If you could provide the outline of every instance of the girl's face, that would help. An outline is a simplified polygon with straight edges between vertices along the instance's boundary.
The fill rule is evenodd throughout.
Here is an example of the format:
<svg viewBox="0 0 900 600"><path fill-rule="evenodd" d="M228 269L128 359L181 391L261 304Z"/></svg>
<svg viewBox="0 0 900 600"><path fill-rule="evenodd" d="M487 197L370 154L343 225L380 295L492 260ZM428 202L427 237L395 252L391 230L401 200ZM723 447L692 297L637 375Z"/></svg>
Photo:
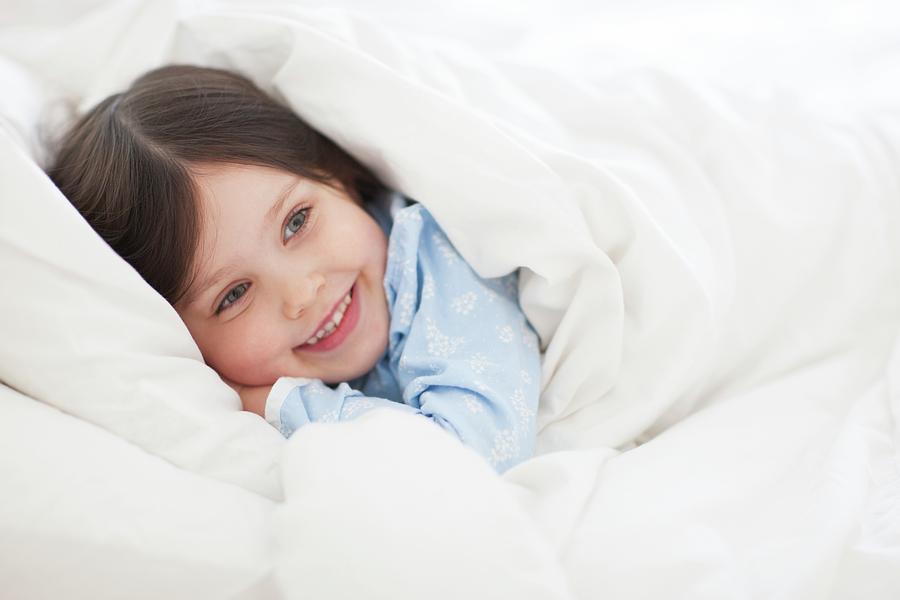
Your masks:
<svg viewBox="0 0 900 600"><path fill-rule="evenodd" d="M194 172L201 204L200 242L195 262L195 277L186 295L175 306L198 345L207 363L226 379L245 385L271 385L280 375L318 378L329 383L347 381L369 372L387 348L389 316L383 285L387 240L379 225L347 193L290 173L266 167L231 165L206 165Z"/></svg>

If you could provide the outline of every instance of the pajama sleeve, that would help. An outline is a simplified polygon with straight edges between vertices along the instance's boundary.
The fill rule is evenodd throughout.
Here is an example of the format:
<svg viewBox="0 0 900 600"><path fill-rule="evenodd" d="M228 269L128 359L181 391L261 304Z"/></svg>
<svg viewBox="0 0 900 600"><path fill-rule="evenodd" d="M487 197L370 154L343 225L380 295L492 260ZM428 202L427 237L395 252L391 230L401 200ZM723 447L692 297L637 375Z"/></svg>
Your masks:
<svg viewBox="0 0 900 600"><path fill-rule="evenodd" d="M538 339L518 305L516 274L490 280L479 277L459 254L425 208L415 204L396 213L391 234L385 278L385 290L391 314L388 352L358 391L343 383L333 389L316 380L281 378L272 389L265 416L286 435L310 421L337 421L349 419L380 406L413 412L430 419L484 457L497 471L504 471L532 455L535 442L535 422L540 380Z"/></svg>

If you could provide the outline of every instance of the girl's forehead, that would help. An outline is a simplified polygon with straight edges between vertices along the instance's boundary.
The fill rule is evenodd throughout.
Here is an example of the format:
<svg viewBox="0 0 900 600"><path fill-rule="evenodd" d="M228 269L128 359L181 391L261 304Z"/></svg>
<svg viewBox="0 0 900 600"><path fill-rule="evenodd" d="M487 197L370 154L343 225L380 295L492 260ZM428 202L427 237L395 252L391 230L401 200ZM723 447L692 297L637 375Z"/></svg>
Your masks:
<svg viewBox="0 0 900 600"><path fill-rule="evenodd" d="M241 196L250 193L261 198L267 193L284 186L286 182L290 182L298 180L307 181L296 174L266 166L231 164L210 164L197 167L192 169L191 176L204 200L213 200L235 196Z"/></svg>
<svg viewBox="0 0 900 600"><path fill-rule="evenodd" d="M199 212L209 228L227 226L229 221L235 221L237 225L250 225L252 221L270 220L289 197L308 194L314 189L314 183L296 174L267 167L236 165L218 165L197 172L194 177Z"/></svg>

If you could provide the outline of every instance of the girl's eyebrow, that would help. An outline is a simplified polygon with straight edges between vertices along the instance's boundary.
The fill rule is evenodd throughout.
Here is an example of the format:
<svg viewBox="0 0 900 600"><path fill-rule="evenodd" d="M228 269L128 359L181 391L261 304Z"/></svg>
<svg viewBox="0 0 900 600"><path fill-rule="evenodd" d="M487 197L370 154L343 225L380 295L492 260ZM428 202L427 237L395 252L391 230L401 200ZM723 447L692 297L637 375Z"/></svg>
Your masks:
<svg viewBox="0 0 900 600"><path fill-rule="evenodd" d="M181 301L185 306L192 304L202 296L206 291L214 286L230 270L229 266L223 266L214 272L200 284L196 286L192 286L184 295Z"/></svg>
<svg viewBox="0 0 900 600"><path fill-rule="evenodd" d="M265 216L263 226L264 228L270 225L273 219L280 213L283 206L287 199L300 182L301 178L297 176L284 187L277 198L275 202Z"/></svg>

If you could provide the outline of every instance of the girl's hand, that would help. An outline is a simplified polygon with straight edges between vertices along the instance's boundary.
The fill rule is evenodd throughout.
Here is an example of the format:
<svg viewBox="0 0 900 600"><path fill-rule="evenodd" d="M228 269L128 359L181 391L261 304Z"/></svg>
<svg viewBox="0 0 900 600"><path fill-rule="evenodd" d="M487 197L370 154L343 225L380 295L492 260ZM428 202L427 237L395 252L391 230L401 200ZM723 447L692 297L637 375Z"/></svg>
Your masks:
<svg viewBox="0 0 900 600"><path fill-rule="evenodd" d="M223 380L239 394L243 406L243 410L255 413L263 417L265 416L265 407L267 398L272 386L271 385L257 386L250 386L239 384L223 378Z"/></svg>

